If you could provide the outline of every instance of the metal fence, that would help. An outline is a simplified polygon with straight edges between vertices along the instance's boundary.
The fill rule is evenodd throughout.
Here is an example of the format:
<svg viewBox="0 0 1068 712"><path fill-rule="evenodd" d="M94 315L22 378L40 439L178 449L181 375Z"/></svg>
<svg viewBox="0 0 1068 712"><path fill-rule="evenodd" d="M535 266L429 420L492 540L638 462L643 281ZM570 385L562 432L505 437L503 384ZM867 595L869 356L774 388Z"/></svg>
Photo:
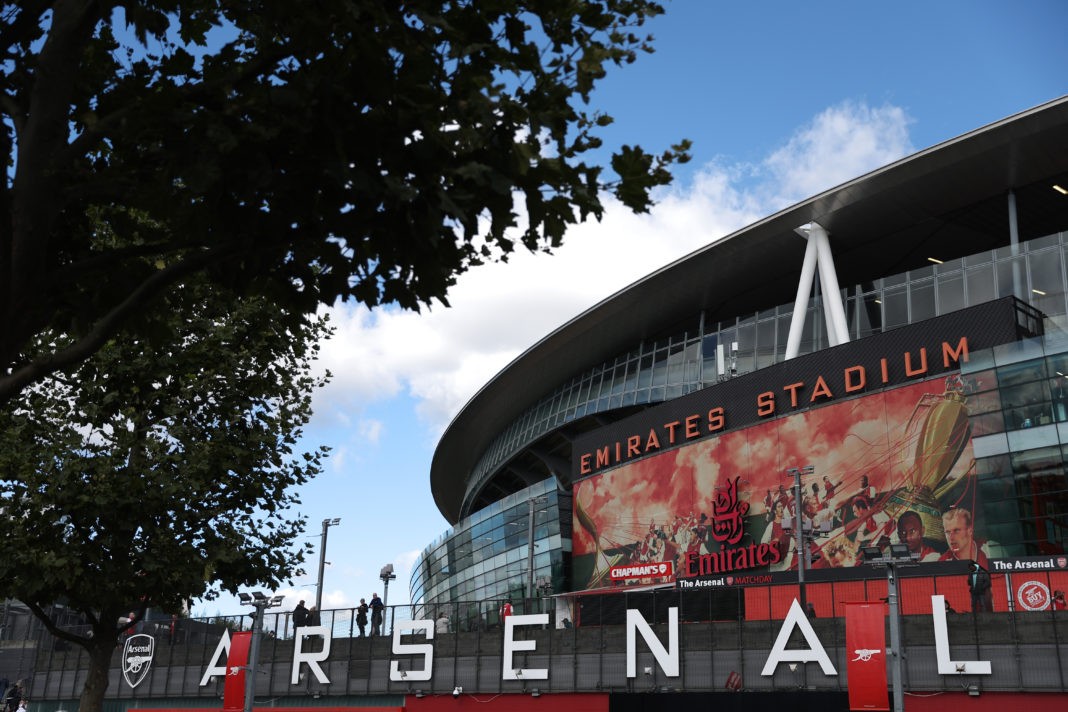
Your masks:
<svg viewBox="0 0 1068 712"><path fill-rule="evenodd" d="M514 602L513 614L547 613L549 624L518 627L514 638L534 648L515 653L510 663L517 670L548 669L547 680L505 679L501 601L464 602L439 606L392 606L385 612L385 636L361 636L354 608L322 612L322 623L331 630L329 654L320 665L327 682L320 681L306 665L299 666L293 682L294 632L290 613L267 613L256 686L257 699L448 692L459 686L467 692L560 692L677 690L682 691L815 689L844 691L846 665L844 603L886 598L885 578L809 584L805 590L817 613L810 623L839 674L826 677L814 663L779 667L770 677L760 674L798 590L797 584L680 592L675 589L567 596ZM994 575L993 611L971 613L967 582L960 576L903 578L899 582L903 626L905 690L912 692L957 691L972 686L985 690L1068 691L1068 612L1051 608L1048 593L1065 588L1066 572ZM217 698L222 694L223 675L203 679L225 633L251 628L249 615L189 619L147 619L130 632L152 635L156 646L150 674L136 689L124 682L120 668L121 644L116 650L107 696L115 698ZM88 657L80 648L55 638L15 603L5 606L0 645L0 677L23 680L31 697L38 700L77 698L84 683ZM680 675L667 677L641 636L635 646L637 676L627 677L627 609L638 610L660 641L667 646L669 611L677 608ZM392 653L390 632L400 621L443 618L433 639L432 679L412 683L407 676L423 669L424 657ZM946 615L951 651L954 658L991 661L992 675L938 675L931 609L933 595L941 595L953 610ZM328 643L320 635L301 639L305 649L320 650ZM788 647L809 647L796 629ZM404 673L399 680L390 678L391 660ZM76 633L79 624L71 617L63 626ZM421 636L404 636L405 643L425 642Z"/></svg>

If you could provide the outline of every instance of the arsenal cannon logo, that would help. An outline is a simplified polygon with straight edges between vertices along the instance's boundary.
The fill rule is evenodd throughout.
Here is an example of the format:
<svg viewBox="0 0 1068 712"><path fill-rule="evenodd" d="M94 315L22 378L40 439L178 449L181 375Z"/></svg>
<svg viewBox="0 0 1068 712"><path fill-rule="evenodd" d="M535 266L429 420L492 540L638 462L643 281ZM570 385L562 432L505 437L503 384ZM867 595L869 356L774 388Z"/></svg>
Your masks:
<svg viewBox="0 0 1068 712"><path fill-rule="evenodd" d="M130 687L134 688L146 678L152 663L155 641L152 636L145 634L136 634L129 637L125 642L121 656L123 677Z"/></svg>

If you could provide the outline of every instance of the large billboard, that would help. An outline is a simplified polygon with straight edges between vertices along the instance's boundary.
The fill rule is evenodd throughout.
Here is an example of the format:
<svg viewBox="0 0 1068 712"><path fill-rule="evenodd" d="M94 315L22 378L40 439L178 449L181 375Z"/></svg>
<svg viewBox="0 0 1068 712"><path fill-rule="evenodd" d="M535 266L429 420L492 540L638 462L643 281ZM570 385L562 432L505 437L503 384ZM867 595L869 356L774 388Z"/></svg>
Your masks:
<svg viewBox="0 0 1068 712"><path fill-rule="evenodd" d="M978 560L989 569L988 558L1003 553L983 537L983 524L972 516L980 511L967 418L967 384L954 374L792 415L698 442L631 463L575 484L574 568L576 588L661 582L729 573L790 570L797 567L796 513L800 509L811 568L844 568L857 564L862 546L907 543L921 561ZM812 474L804 474L800 502L788 469L812 466Z"/></svg>

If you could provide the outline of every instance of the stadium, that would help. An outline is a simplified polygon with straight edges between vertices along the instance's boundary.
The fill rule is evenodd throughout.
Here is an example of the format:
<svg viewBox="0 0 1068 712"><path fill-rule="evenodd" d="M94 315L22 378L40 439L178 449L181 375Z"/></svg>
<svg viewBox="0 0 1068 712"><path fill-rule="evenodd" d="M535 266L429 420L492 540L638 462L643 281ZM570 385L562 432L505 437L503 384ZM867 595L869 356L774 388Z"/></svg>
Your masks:
<svg viewBox="0 0 1068 712"><path fill-rule="evenodd" d="M423 550L410 580L411 604L387 612L384 637L356 636L352 611L326 611L322 628L293 630L287 614L268 613L253 694L285 708L531 709L649 710L713 704L722 709L887 709L905 693L910 712L940 707L1062 709L1068 688L1068 613L1057 593L1068 589L1068 264L1068 100L1064 97L924 150L782 210L652 273L546 335L483 386L448 426L434 454L429 486L451 528ZM139 630L155 642L155 659L132 684L117 653L108 699L115 710L236 706L227 685L240 626L213 619ZM17 667L43 712L61 708L79 686L78 658L8 612L5 644L23 634ZM877 639L859 646L854 635L862 628Z"/></svg>

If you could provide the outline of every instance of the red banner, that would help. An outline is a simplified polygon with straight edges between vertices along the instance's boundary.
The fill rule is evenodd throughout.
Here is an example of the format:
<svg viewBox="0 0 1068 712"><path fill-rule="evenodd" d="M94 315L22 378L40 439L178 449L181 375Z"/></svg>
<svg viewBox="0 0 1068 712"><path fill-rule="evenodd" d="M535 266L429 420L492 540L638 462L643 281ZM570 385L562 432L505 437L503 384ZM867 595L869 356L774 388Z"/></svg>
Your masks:
<svg viewBox="0 0 1068 712"><path fill-rule="evenodd" d="M246 631L232 634L227 663L227 671L224 687L224 701L223 708L224 712L244 710L246 677L246 669L252 632Z"/></svg>
<svg viewBox="0 0 1068 712"><path fill-rule="evenodd" d="M881 602L847 602L846 607L846 650L848 693L850 710L890 710L887 685L887 656L885 640L885 604Z"/></svg>

